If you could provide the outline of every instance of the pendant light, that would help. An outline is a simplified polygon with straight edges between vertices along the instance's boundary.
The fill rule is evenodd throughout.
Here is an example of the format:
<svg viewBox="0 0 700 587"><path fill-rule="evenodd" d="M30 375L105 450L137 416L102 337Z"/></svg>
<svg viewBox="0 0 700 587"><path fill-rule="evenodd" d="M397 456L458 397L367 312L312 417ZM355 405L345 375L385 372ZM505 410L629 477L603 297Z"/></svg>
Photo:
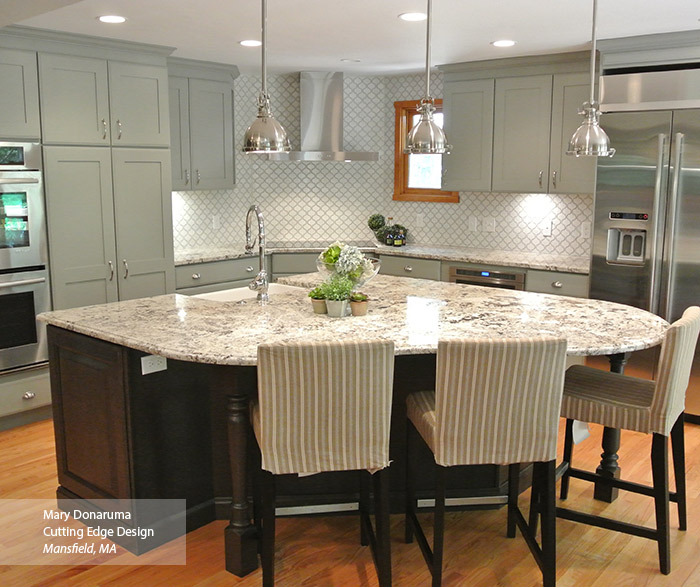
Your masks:
<svg viewBox="0 0 700 587"><path fill-rule="evenodd" d="M606 133L599 125L600 112L599 107L599 102L595 100L595 76L597 0L593 0L593 15L591 61L590 67L591 77L589 102L585 102L580 112L584 117L584 121L573 134L566 154L576 156L603 156L612 157L616 150L610 147L610 142Z"/></svg>
<svg viewBox="0 0 700 587"><path fill-rule="evenodd" d="M450 152L451 146L447 144L447 140L444 132L434 121L433 114L435 110L434 101L430 94L430 66L431 44L431 16L432 0L427 0L427 31L426 54L426 89L425 94L417 108L420 118L407 135L404 153L409 154L446 154Z"/></svg>
<svg viewBox="0 0 700 587"><path fill-rule="evenodd" d="M256 120L247 128L244 136L243 153L274 153L290 151L290 144L285 129L273 116L270 106L270 98L267 92L266 67L266 32L267 10L267 0L262 0L262 84L261 91L257 99L258 112Z"/></svg>

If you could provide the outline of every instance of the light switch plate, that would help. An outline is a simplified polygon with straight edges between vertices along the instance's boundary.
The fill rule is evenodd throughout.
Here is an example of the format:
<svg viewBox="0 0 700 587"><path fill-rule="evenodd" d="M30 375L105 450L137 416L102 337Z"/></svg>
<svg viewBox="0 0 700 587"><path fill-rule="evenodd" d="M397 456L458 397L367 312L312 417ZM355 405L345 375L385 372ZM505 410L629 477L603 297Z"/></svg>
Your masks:
<svg viewBox="0 0 700 587"><path fill-rule="evenodd" d="M482 228L483 232L495 232L495 218L493 217L484 217L482 221Z"/></svg>
<svg viewBox="0 0 700 587"><path fill-rule="evenodd" d="M590 238L591 228L591 222L589 221L582 221L580 227L580 238L582 239L586 239Z"/></svg>
<svg viewBox="0 0 700 587"><path fill-rule="evenodd" d="M468 229L470 232L474 232L478 230L478 218L474 216L469 216L468 219Z"/></svg>
<svg viewBox="0 0 700 587"><path fill-rule="evenodd" d="M145 375L157 372L167 370L167 359L164 357L156 355L148 355L141 358L141 365L142 375Z"/></svg>
<svg viewBox="0 0 700 587"><path fill-rule="evenodd" d="M542 235L546 237L551 237L552 233L552 221L550 220L545 220L542 224Z"/></svg>

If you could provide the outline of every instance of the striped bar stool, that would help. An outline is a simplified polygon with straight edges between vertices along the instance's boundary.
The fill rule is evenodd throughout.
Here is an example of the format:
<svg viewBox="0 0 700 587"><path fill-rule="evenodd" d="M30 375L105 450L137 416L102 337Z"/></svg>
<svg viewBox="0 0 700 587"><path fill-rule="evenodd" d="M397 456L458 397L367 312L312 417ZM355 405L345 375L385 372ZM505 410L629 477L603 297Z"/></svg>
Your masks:
<svg viewBox="0 0 700 587"><path fill-rule="evenodd" d="M274 585L275 507L275 475L294 473L307 474L331 471L360 470L365 477L361 482L360 505L361 543L370 544L381 587L391 586L391 564L389 530L389 443L394 363L394 342L379 341L369 342L338 342L271 344L258 346L258 398L251 410L253 429L260 449L262 470L258 476L262 486L262 517L256 516L262 536L261 555L264 587ZM369 472L374 481L375 525L373 529L369 514Z"/></svg>
<svg viewBox="0 0 700 587"><path fill-rule="evenodd" d="M518 526L543 574L544 586L554 585L556 572L555 525L555 465L560 407L565 369L566 339L540 337L516 339L447 340L439 342L435 391L414 392L407 397L408 433L406 527L406 542L411 542L415 534L432 575L434 587L441 585L444 531L445 495L445 472L447 467L465 465L494 464L509 465L507 536L513 537ZM432 550L417 519L411 455L419 435L432 451L436 462L436 478L433 545ZM520 464L533 462L533 498L542 521L541 545L537 543L535 534L517 506Z"/></svg>
<svg viewBox="0 0 700 587"><path fill-rule="evenodd" d="M558 517L647 538L657 541L661 573L668 574L671 569L670 555L669 500L678 503L679 529L687 530L683 414L686 391L700 327L700 308L694 306L687 309L681 318L670 326L663 341L655 382L577 365L567 369L561 415L567 419L563 464L566 468L562 477L561 499L567 498L570 477L606 483L621 489L654 497L657 528L650 528L562 508L556 508ZM602 476L595 473L573 468L571 464L573 448L573 420L596 423L607 427L630 430L652 434L651 460L653 487ZM670 434L671 439L676 492L669 492L668 465L668 438Z"/></svg>

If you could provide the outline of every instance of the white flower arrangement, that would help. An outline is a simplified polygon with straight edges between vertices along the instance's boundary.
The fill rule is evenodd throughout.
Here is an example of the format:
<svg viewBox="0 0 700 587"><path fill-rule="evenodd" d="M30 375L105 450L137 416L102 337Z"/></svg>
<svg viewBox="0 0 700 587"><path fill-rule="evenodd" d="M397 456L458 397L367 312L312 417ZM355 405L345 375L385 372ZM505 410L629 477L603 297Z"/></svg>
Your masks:
<svg viewBox="0 0 700 587"><path fill-rule="evenodd" d="M356 282L365 281L374 275L376 272L375 264L362 253L357 247L349 245L336 241L320 254L318 259L320 263L324 265L326 269L339 275L346 276Z"/></svg>

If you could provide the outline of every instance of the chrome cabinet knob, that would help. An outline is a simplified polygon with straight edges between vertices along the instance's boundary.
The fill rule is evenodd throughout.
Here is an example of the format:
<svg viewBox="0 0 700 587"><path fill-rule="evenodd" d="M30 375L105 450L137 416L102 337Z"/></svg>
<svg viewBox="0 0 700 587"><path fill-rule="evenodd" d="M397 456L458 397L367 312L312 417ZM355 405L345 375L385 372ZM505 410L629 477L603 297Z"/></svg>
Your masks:
<svg viewBox="0 0 700 587"><path fill-rule="evenodd" d="M122 137L122 123L120 119L117 119L116 123L118 128L118 131L117 140L120 140Z"/></svg>
<svg viewBox="0 0 700 587"><path fill-rule="evenodd" d="M127 279L129 275L129 269L128 264L126 259L123 259L122 263L123 263L124 270L123 279Z"/></svg>
<svg viewBox="0 0 700 587"><path fill-rule="evenodd" d="M101 120L103 128L103 134L102 136L103 140L106 140L107 136L107 131L108 127L107 126L107 122L105 118L102 118Z"/></svg>
<svg viewBox="0 0 700 587"><path fill-rule="evenodd" d="M247 266L246 268L246 272L252 273L254 271L254 267L252 266Z"/></svg>
<svg viewBox="0 0 700 587"><path fill-rule="evenodd" d="M35 393L30 391L26 391L22 396L22 399L25 400L31 400L35 398Z"/></svg>
<svg viewBox="0 0 700 587"><path fill-rule="evenodd" d="M560 281L555 281L551 284L553 288L555 288L559 289L563 287L563 283Z"/></svg>
<svg viewBox="0 0 700 587"><path fill-rule="evenodd" d="M543 172L541 169L539 172L538 179L539 187L542 188L543 186Z"/></svg>
<svg viewBox="0 0 700 587"><path fill-rule="evenodd" d="M404 267L404 271L409 272L409 273L413 271L413 267L409 265L407 265Z"/></svg>
<svg viewBox="0 0 700 587"><path fill-rule="evenodd" d="M184 173L185 177L185 185L189 185L190 179L190 173L189 169L185 169Z"/></svg>
<svg viewBox="0 0 700 587"><path fill-rule="evenodd" d="M557 172L555 169L552 173L552 177L553 187L556 188L557 186Z"/></svg>
<svg viewBox="0 0 700 587"><path fill-rule="evenodd" d="M201 274L199 273L193 273L192 275L192 279L194 280L198 280L201 279Z"/></svg>

